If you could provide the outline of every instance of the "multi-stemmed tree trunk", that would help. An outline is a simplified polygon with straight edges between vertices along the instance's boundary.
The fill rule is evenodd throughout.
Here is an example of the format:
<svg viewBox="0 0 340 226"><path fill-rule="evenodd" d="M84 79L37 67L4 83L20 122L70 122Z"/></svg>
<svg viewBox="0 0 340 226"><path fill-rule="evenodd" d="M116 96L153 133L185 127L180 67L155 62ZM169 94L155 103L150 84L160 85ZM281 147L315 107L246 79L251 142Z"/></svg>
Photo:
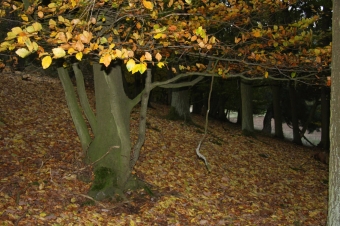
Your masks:
<svg viewBox="0 0 340 226"><path fill-rule="evenodd" d="M332 34L333 38L332 49L332 73L331 96L331 100L330 107L331 105L330 134L330 150L329 173L329 188L328 211L328 226L338 226L340 221L340 138L340 79L340 54L339 56L340 48L340 1L333 1L333 9Z"/></svg>
<svg viewBox="0 0 340 226"><path fill-rule="evenodd" d="M245 135L253 135L254 131L253 113L252 104L252 88L251 84L247 83L247 82L242 80L241 83L241 91L242 111L242 133Z"/></svg>
<svg viewBox="0 0 340 226"><path fill-rule="evenodd" d="M101 64L94 64L94 71L96 110L95 115L89 105L85 91L82 74L76 64L73 68L76 76L78 96L80 100L81 106L92 129L94 136L93 141L90 137L90 134L77 102L76 94L66 69L62 68L58 68L58 73L64 89L68 106L85 154L85 158L86 162L94 164L95 172L95 183L89 194L93 197L98 200L104 199L118 193L119 195L123 190L137 185L135 180L131 180L131 170L144 139L139 140L134 150L133 156L131 153L130 132L130 114L132 109L140 100L140 95L132 100L126 97L123 86L122 73L119 63L105 70ZM143 94L141 114L146 114L145 100L147 105L149 90L146 88ZM145 133L145 115L141 117L140 125ZM148 72L149 85L152 72Z"/></svg>
<svg viewBox="0 0 340 226"><path fill-rule="evenodd" d="M133 99L128 98L124 90L121 67L118 61L113 66L106 68L99 64L93 64L96 110L96 115L92 110L89 103L86 92L82 73L77 64L72 65L75 73L77 86L77 92L81 106L78 105L77 96L67 70L62 67L58 68L58 73L65 92L68 107L83 149L85 161L94 166L95 179L89 195L98 200L102 200L116 194L124 196L122 192L127 189L133 189L145 184L141 181L132 177L131 172L139 156L140 151L145 139L146 121L146 114L148 105L148 101L151 90L157 86L165 88L178 88L187 86L191 86L202 80L202 76L195 79L189 82L170 84L185 76L184 74L179 75L166 81L151 83L151 69L147 70L144 90ZM130 140L130 114L133 107L139 103L141 101L138 140L132 148ZM86 122L83 117L82 113L83 111L91 128L94 138L92 139Z"/></svg>

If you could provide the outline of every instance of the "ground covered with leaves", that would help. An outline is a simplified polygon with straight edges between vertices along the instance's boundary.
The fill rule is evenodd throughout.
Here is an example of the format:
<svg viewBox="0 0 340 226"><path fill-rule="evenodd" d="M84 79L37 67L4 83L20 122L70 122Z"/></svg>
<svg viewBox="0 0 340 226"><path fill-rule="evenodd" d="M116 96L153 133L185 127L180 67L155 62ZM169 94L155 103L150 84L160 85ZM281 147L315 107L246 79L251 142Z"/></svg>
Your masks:
<svg viewBox="0 0 340 226"><path fill-rule="evenodd" d="M169 108L156 104L154 109L149 109L146 141L134 173L150 185L150 189L127 193L128 201L120 202L94 202L85 195L91 185L90 181L83 180L91 173L91 168L82 164L82 151L66 105L63 91L58 80L48 79L33 76L27 80L22 80L22 76L2 74L0 81L0 225L167 225L325 225L327 212L328 167L312 158L313 150L311 148L296 146L291 143L259 135L255 138L242 136L240 128L231 124L209 121L209 133L201 149L211 165L211 174L207 170L202 161L197 158L195 150L204 132L204 118L193 115L193 121L198 125L188 125L178 121L169 121L164 118ZM132 138L136 139L138 108L133 112L131 121Z"/></svg>

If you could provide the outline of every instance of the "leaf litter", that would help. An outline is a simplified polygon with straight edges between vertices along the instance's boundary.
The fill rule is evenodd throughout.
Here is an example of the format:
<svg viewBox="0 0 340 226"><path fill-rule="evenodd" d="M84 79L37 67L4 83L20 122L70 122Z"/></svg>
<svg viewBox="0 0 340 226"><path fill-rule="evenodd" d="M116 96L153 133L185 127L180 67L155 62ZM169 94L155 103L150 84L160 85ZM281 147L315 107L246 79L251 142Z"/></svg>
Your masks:
<svg viewBox="0 0 340 226"><path fill-rule="evenodd" d="M86 195L91 183L83 179L92 176L91 169L82 164L82 153L80 143L67 108L64 93L58 80L44 80L37 77L27 82L16 76L2 74L0 81L0 121L5 124L0 127L0 156L1 166L0 189L0 225L188 225L325 225L327 213L328 181L328 167L312 159L313 149L295 145L289 142L259 135L255 138L241 136L241 129L234 125L211 120L209 124L208 135L202 146L201 151L208 159L211 166L211 174L206 170L204 162L197 158L195 149L202 136L203 117L193 115L193 120L197 125L187 125L182 122L165 120L165 116L169 110L167 106L153 104L156 109L148 109L146 140L141 152L140 158L133 172L149 184L150 189L126 193L130 200L123 202L94 202ZM139 109L134 109L131 119L131 140L137 140L138 117ZM90 97L93 101L93 91L89 90Z"/></svg>

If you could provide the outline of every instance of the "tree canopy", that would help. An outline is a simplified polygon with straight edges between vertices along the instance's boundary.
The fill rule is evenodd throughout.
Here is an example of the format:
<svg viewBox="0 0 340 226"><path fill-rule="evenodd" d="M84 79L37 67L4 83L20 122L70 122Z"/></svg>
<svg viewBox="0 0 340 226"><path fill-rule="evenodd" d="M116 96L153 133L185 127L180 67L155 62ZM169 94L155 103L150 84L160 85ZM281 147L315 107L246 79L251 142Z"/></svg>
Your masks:
<svg viewBox="0 0 340 226"><path fill-rule="evenodd" d="M133 73L138 72L143 73L147 68L148 63L161 67L168 66L170 62L180 62L179 69L183 72L206 72L224 77L243 76L250 78L300 79L319 79L319 73L323 70L329 70L331 47L328 43L323 46L314 45L320 37L314 34L313 29L320 18L320 11L302 15L297 19L286 23L272 17L284 11L293 13L293 7L297 8L300 1L268 1L264 0L242 1L226 1L225 3L217 1L174 0L164 1L131 0L97 1L72 0L68 1L53 1L47 5L42 4L38 1L31 2L27 8L23 3L11 0L2 0L2 16L15 10L22 20L22 26L13 27L7 34L6 40L0 44L0 51L13 50L21 57L25 57L33 53L37 53L43 68L47 68L58 59L63 59L67 62L78 61L88 58L109 67L111 62L118 59L123 60L128 70ZM174 66L172 71L177 72Z"/></svg>

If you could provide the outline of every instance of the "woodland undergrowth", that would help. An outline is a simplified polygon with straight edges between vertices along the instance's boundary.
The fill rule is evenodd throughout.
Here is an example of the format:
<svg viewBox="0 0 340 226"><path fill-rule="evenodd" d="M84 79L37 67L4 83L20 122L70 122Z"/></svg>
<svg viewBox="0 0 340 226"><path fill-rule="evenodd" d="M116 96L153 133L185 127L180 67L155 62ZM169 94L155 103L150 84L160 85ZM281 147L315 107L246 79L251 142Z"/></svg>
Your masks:
<svg viewBox="0 0 340 226"><path fill-rule="evenodd" d="M180 121L170 121L164 118L170 109L166 106L154 104L148 111L148 118L146 140L134 173L150 185L149 189L126 193L128 200L121 202L112 201L95 202L85 195L92 184L86 179L93 177L91 167L82 164L82 151L65 102L64 93L58 80L32 76L28 81L11 74L1 74L0 82L0 130L0 225L168 225L317 225L325 225L327 211L328 167L312 158L315 150L308 147L297 146L289 142L259 135L255 138L242 136L240 128L234 125L210 120L208 134L201 148L201 153L206 156L211 166L211 174L207 171L203 161L197 158L195 150L204 132L204 117L193 115L193 122L199 126L185 124ZM137 123L139 108L133 111L131 123L132 140L136 140L138 127ZM93 91L89 90L90 99L93 99Z"/></svg>

